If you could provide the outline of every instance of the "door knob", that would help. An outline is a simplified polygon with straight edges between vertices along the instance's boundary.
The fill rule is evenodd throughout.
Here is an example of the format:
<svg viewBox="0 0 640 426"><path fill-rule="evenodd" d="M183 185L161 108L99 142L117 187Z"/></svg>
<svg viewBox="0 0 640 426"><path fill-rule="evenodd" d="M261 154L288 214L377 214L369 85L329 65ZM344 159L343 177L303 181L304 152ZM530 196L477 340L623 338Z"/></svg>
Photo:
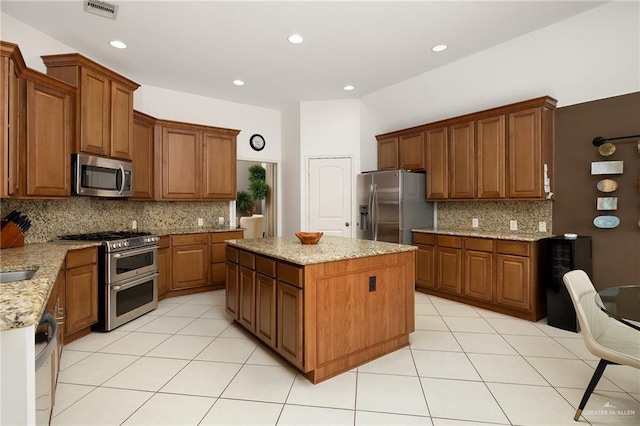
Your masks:
<svg viewBox="0 0 640 426"><path fill-rule="evenodd" d="M348 223L347 221L345 224L346 227L349 227L350 225L349 221Z"/></svg>

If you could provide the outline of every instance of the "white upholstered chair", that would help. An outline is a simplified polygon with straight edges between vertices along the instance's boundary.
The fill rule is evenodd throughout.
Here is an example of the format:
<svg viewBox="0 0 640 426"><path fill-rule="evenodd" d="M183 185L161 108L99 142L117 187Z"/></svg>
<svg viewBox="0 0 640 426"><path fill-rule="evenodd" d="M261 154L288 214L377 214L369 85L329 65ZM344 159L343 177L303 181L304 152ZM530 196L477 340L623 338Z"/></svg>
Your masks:
<svg viewBox="0 0 640 426"><path fill-rule="evenodd" d="M626 365L640 369L640 332L610 317L598 307L595 300L596 291L587 274L581 270L573 270L562 276L571 298L580 324L582 334L586 347L594 356L599 357L600 361L586 389L573 420L578 420L591 395L608 364Z"/></svg>
<svg viewBox="0 0 640 426"><path fill-rule="evenodd" d="M240 227L244 229L244 233L243 238L247 239L254 238L263 238L264 228L264 215L254 215L250 217L240 217Z"/></svg>

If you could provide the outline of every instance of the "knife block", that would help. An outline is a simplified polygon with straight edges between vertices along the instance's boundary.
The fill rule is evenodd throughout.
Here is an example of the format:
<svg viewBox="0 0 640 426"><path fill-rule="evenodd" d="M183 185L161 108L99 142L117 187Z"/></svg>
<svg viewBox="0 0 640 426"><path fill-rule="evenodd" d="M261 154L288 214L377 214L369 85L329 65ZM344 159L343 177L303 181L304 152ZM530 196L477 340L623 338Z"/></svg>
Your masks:
<svg viewBox="0 0 640 426"><path fill-rule="evenodd" d="M16 224L10 221L2 221L0 231L0 249L10 248L15 247L20 247L24 246L24 236L21 231Z"/></svg>

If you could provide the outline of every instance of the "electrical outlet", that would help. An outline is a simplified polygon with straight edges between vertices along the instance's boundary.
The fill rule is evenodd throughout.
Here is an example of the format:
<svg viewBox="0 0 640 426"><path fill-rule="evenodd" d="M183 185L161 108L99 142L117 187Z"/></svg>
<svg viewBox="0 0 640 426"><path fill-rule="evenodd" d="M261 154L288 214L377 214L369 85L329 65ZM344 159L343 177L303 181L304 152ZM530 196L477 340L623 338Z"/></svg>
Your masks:
<svg viewBox="0 0 640 426"><path fill-rule="evenodd" d="M479 227L479 223L478 218L472 218L472 226L473 228L477 228Z"/></svg>
<svg viewBox="0 0 640 426"><path fill-rule="evenodd" d="M224 217L218 217L218 224L220 225L224 225Z"/></svg>
<svg viewBox="0 0 640 426"><path fill-rule="evenodd" d="M200 227L202 227L204 223L203 218L198 218L197 221L197 225Z"/></svg>
<svg viewBox="0 0 640 426"><path fill-rule="evenodd" d="M544 221L539 221L539 225L538 228L539 232L546 232L547 230L546 226L546 222Z"/></svg>
<svg viewBox="0 0 640 426"><path fill-rule="evenodd" d="M137 230L137 220L132 220L131 226L132 228L132 230Z"/></svg>
<svg viewBox="0 0 640 426"><path fill-rule="evenodd" d="M513 231L517 231L518 229L517 220L510 220L510 230Z"/></svg>

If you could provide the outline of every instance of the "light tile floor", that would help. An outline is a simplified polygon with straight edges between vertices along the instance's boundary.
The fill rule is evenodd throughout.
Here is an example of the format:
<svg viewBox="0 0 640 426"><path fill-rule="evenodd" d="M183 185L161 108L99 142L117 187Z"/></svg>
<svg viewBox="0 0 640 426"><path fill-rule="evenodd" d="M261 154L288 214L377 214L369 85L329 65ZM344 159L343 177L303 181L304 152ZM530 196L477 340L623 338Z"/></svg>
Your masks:
<svg viewBox="0 0 640 426"><path fill-rule="evenodd" d="M224 290L163 300L156 310L109 333L94 333L66 346L63 352L52 425L425 425L511 424L516 425L574 425L573 414L598 361L585 348L580 335L548 326L545 321L533 323L416 292L416 331L411 334L411 345L314 386L235 323L224 313ZM579 424L606 425L640 425L640 370L622 366L609 366L585 410Z"/></svg>

